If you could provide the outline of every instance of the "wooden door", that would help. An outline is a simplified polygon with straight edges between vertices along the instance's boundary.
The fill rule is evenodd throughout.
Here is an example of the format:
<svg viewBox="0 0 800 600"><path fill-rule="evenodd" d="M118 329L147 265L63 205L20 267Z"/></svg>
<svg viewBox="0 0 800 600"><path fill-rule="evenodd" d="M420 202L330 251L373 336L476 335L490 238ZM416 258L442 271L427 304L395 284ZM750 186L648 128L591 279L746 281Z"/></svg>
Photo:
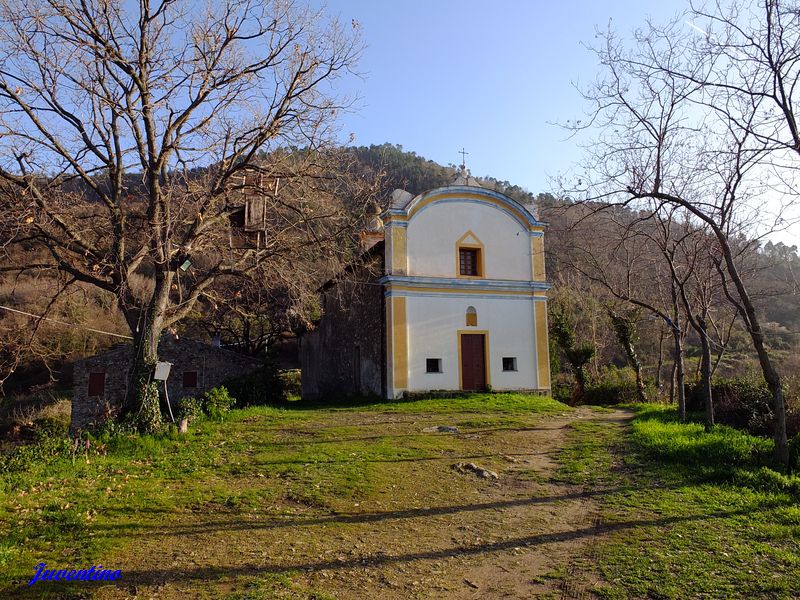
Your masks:
<svg viewBox="0 0 800 600"><path fill-rule="evenodd" d="M462 390L478 391L486 389L485 339L484 334L463 334L460 336L461 350L461 364L462 386Z"/></svg>

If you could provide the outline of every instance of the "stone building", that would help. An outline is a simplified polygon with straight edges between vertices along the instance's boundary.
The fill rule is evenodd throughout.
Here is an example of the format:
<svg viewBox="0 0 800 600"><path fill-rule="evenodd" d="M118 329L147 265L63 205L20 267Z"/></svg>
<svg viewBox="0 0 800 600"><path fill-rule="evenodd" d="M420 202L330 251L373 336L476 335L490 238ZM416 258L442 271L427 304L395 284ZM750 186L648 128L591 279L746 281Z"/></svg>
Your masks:
<svg viewBox="0 0 800 600"><path fill-rule="evenodd" d="M323 315L316 329L301 339L300 352L303 396L311 398L351 394L398 398L405 393L439 390L524 390L550 392L550 380L547 323L547 289L544 264L544 224L537 220L533 206L525 206L500 193L482 188L464 169L455 183L414 196L400 189L393 192L391 204L363 237L365 251L354 265L323 287Z"/></svg>
<svg viewBox="0 0 800 600"><path fill-rule="evenodd" d="M159 359L172 364L166 384L168 396L174 411L178 401L185 396L196 396L232 378L246 374L259 368L262 364L261 360L212 345L177 336L165 331L159 344ZM132 345L120 344L106 352L77 362L74 367L74 386L71 416L71 431L74 432L104 419L109 411L119 407L127 394L128 375L132 357ZM164 385L160 382L159 387L164 398Z"/></svg>

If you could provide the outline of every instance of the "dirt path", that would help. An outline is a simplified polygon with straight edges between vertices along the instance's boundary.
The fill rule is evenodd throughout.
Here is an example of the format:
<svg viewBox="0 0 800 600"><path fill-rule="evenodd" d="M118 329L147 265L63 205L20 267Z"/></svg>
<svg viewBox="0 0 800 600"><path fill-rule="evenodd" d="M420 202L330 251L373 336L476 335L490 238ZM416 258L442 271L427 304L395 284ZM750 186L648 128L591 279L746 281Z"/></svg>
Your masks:
<svg viewBox="0 0 800 600"><path fill-rule="evenodd" d="M528 424L506 427L462 429L459 434L429 433L454 436L457 446L434 459L389 461L381 465L384 481L393 482L369 495L368 499L325 509L287 504L254 515L237 512L199 514L180 518L180 523L170 523L131 544L114 563L124 572L127 589L103 589L101 597L178 598L206 597L267 598L309 598L311 590L324 593L319 596L345 599L442 598L585 598L593 582L577 576L574 558L587 555L595 535L595 498L602 490L581 489L558 482L558 454L566 445L570 423L581 418L616 425L628 416L621 412L597 413L582 407L571 414L533 419ZM458 420L455 415L401 415L374 413L332 413L329 419L313 425L317 430L347 424L356 436L387 435L412 438L424 428ZM497 473L497 480L455 470L453 464L471 462Z"/></svg>

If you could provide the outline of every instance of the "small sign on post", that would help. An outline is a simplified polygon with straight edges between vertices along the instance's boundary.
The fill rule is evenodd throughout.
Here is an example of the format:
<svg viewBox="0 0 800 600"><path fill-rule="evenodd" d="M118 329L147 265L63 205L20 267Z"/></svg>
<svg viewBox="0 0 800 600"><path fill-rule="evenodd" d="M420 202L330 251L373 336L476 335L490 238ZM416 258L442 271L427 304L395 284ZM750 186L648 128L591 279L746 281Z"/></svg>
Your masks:
<svg viewBox="0 0 800 600"><path fill-rule="evenodd" d="M154 376L154 380L160 381L164 381L164 388L165 398L172 422L174 423L175 421L170 402L168 392L166 381L170 373L172 363L159 361L156 364Z"/></svg>
<svg viewBox="0 0 800 600"><path fill-rule="evenodd" d="M172 363L168 362L162 362L160 361L156 363L154 378L156 380L162 381L166 381L170 373Z"/></svg>

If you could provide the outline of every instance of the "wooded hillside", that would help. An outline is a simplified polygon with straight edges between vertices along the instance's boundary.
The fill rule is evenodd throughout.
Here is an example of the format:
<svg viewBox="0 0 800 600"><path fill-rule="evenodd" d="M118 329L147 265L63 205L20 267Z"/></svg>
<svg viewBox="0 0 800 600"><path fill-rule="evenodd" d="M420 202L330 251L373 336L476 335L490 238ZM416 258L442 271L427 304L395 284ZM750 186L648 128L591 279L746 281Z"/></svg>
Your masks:
<svg viewBox="0 0 800 600"><path fill-rule="evenodd" d="M629 235L629 226L640 218L636 211L575 203L548 193L532 193L509 182L480 176L480 184L508 195L524 204L534 204L541 220L549 224L546 236L548 278L553 284L550 325L570 328L576 344L592 347L586 369L591 380L630 381L630 357L615 330L611 314L622 315L630 321L635 334L634 346L648 387L668 393L672 367L669 323L652 312L632 304L613 291L647 290L646 301L660 304L657 251ZM0 281L0 305L38 315L46 314L50 322L3 310L0 316L3 340L1 368L5 394L19 394L52 380L64 388L70 386L70 362L124 340L99 331L126 335L125 324L110 295L77 282L64 290L52 271L3 272ZM211 288L188 319L178 325L179 331L207 339L220 332L224 343L237 343L242 350L260 354L285 331L299 331L310 326L318 311L312 291L329 269L309 265L305 274L302 269L284 270L274 277L241 289L223 282ZM800 257L796 246L742 239L739 243L741 259L767 326L768 341L786 373L796 373L800 367L797 356L800 345ZM456 174L455 165L440 165L390 143L378 146L345 148L340 151L355 179L380 180L379 201L386 203L392 190L400 187L414 194L452 182ZM715 377L731 377L757 368L743 323L736 319L725 296L718 290L708 293L709 314L717 336L712 347ZM553 372L558 385L568 389L574 370L557 343L558 336L551 336ZM684 325L686 340L686 372L689 382L698 375L700 346L697 335ZM7 247L6 264L14 264L24 252L26 261L43 250L31 242ZM351 258L356 253L355 232L347 232L340 238ZM677 230L692 225L676 221L668 226Z"/></svg>

